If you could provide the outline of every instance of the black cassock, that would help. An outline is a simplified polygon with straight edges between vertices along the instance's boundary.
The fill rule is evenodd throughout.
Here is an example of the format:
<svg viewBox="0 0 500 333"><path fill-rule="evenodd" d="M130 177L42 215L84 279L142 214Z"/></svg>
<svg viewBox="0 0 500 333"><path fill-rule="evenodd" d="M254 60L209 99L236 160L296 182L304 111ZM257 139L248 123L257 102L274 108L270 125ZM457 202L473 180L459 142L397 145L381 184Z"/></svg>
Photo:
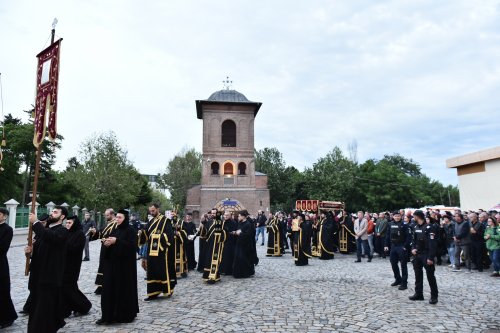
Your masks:
<svg viewBox="0 0 500 333"><path fill-rule="evenodd" d="M235 249L237 238L238 237L230 233L238 229L238 223L234 220L230 219L224 221L224 228L227 233L227 238L224 244L221 266L221 273L228 275L233 275L233 266L235 253Z"/></svg>
<svg viewBox="0 0 500 333"><path fill-rule="evenodd" d="M125 221L119 225L110 233L108 237L116 237L116 243L108 247L104 246L102 263L103 273L103 280L101 302L102 320L106 323L118 322L119 323L125 323L133 321L139 311L138 302L136 250L137 246L137 234L135 229L127 224L129 223Z"/></svg>
<svg viewBox="0 0 500 333"><path fill-rule="evenodd" d="M205 266L203 274L203 278L205 281L216 282L220 280L220 266L222 258L224 246L224 243L227 237L227 233L224 227L224 222L214 219L207 222L206 226L207 228L207 237L205 247L205 258L204 262Z"/></svg>
<svg viewBox="0 0 500 333"><path fill-rule="evenodd" d="M335 230L333 220L330 218L326 218L319 223L317 236L318 246L317 244L319 258L325 260L334 259L334 234Z"/></svg>
<svg viewBox="0 0 500 333"><path fill-rule="evenodd" d="M146 230L141 233L140 244L148 243L147 262L147 296L153 298L158 296L163 293L165 296L169 297L173 294L175 286L177 282L175 264L174 237L174 231L171 220L160 214L158 214L154 219L150 221Z"/></svg>
<svg viewBox="0 0 500 333"><path fill-rule="evenodd" d="M0 225L0 309L0 326L10 323L17 319L17 314L13 305L10 293L11 286L10 283L10 273L7 255L13 236L13 229L5 222Z"/></svg>
<svg viewBox="0 0 500 333"><path fill-rule="evenodd" d="M276 218L271 219L266 227L268 234L268 238L267 251L266 256L282 256L283 246L282 247L281 231L278 219Z"/></svg>
<svg viewBox="0 0 500 333"><path fill-rule="evenodd" d="M81 224L79 220L74 220L73 224L69 230L68 234L66 247L67 251L66 256L66 262L63 280L63 291L64 309L63 311L64 317L70 316L72 311L82 314L88 313L92 306L91 302L87 298L79 289L78 282L82 261L82 255L85 245L86 239Z"/></svg>
<svg viewBox="0 0 500 333"><path fill-rule="evenodd" d="M311 251L312 222L308 221L304 221L299 225L300 231L295 234L296 238L294 242L296 242L298 250L295 259L295 263L297 266L308 265L308 258L312 258Z"/></svg>
<svg viewBox="0 0 500 333"><path fill-rule="evenodd" d="M101 240L105 238L109 237L109 235L116 227L117 226L115 221L113 220L108 223L103 229L98 231L92 235L89 239L91 241L97 240L97 239ZM96 293L100 293L102 289L103 273L102 264L103 258L104 246L102 243L100 252L99 261L98 271L96 276L95 283L97 286Z"/></svg>
<svg viewBox="0 0 500 333"><path fill-rule="evenodd" d="M30 266L30 277L28 286L30 291L31 305L30 303L28 326L28 333L35 332L42 332L47 333L56 332L65 325L63 314L62 285L66 256L66 242L68 234L68 230L61 224L45 228L41 222L38 222L33 225L33 230L36 236Z"/></svg>
<svg viewBox="0 0 500 333"><path fill-rule="evenodd" d="M233 276L236 278L247 278L255 274L255 267L254 269L255 261L255 224L249 217L244 221L238 223L238 230L242 230L240 234L237 238L235 249L233 269Z"/></svg>
<svg viewBox="0 0 500 333"><path fill-rule="evenodd" d="M186 240L188 241L184 243L186 256L187 256L187 260L188 270L192 270L196 269L197 263L195 257L195 253L194 240ZM197 234L196 233L196 227L194 223L192 222L184 222L183 224L183 228L188 236Z"/></svg>

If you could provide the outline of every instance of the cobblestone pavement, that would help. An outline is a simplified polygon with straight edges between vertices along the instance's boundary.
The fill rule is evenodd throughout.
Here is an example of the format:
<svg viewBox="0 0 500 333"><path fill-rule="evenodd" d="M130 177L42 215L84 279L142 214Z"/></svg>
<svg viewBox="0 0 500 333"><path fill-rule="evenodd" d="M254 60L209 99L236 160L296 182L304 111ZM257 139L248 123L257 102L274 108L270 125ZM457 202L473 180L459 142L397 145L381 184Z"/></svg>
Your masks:
<svg viewBox="0 0 500 333"><path fill-rule="evenodd" d="M91 260L83 263L79 282L80 288L92 302L93 306L89 315L81 317L70 317L61 332L292 332L477 332L500 328L499 300L500 290L500 279L489 278L489 272L468 274L464 272L454 273L446 266L437 267L436 275L439 287L439 304L433 305L428 304L429 290L426 280L424 284L425 301L413 302L408 300L408 296L413 295L414 271L409 267L409 290L401 291L389 286L393 279L389 259L374 258L373 262L354 263L355 256L336 254L335 259L330 261L310 260L310 266L296 267L289 252L280 258L265 258L264 246L257 245L260 261L253 278L239 280L223 276L220 283L213 285L204 284L198 272L190 272L188 277L179 281L172 298L147 303L142 301L145 294L145 272L138 266L139 300L140 312L134 323L106 326L98 326L93 323L100 318L100 298L94 294L94 280L98 264L99 242L91 242ZM21 310L27 295L27 279L24 275L24 262L23 247L17 246L10 249L8 255L11 268L12 295L17 311ZM27 327L27 316L20 315L19 320L3 332L25 332Z"/></svg>

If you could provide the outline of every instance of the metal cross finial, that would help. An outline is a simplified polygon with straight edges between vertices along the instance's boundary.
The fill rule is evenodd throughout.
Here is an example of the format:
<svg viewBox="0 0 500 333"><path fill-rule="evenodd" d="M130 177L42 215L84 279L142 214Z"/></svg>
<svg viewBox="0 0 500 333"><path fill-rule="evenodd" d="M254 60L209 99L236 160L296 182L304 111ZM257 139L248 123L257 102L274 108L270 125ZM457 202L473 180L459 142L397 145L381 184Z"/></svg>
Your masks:
<svg viewBox="0 0 500 333"><path fill-rule="evenodd" d="M227 90L229 90L233 82L232 80L229 80L229 76L228 76L225 78L227 79L222 81L224 85L224 88Z"/></svg>
<svg viewBox="0 0 500 333"><path fill-rule="evenodd" d="M52 25L52 27L54 30L58 22L57 18L54 18Z"/></svg>

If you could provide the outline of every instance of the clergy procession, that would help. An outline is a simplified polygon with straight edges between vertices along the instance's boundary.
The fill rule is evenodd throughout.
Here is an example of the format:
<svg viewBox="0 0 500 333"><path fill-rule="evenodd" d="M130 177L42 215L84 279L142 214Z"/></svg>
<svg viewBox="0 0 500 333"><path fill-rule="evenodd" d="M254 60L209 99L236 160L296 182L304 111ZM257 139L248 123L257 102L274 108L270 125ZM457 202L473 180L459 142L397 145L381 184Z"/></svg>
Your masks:
<svg viewBox="0 0 500 333"><path fill-rule="evenodd" d="M175 333L250 332L441 332L500 332L498 305L500 271L500 151L499 140L497 126L490 118L497 111L500 76L496 47L500 7L493 1L406 5L384 0L353 5L347 1L260 3L169 1L109 1L26 5L25 1L4 1L0 7L0 27L4 35L0 63L0 333L131 332ZM60 13L64 39L56 33L57 17L52 20L52 30L41 29L54 10ZM226 74L228 67L238 80L237 91L228 75L214 88L215 75ZM443 132L442 123L455 125Z"/></svg>
<svg viewBox="0 0 500 333"><path fill-rule="evenodd" d="M446 254L446 234L450 229L456 239L464 239L458 219L450 228L450 212L439 216L435 211L393 212L348 214L343 210L320 211L319 216L313 212L295 210L290 214L279 212L265 216L261 210L254 218L246 210L223 212L213 209L203 216L198 227L192 221L192 213L181 216L169 211L162 214L160 206L154 203L149 206L148 223L137 231L129 217L129 210L106 209L107 223L99 230L90 227L87 235L93 241L100 240L101 246L94 293L100 296L101 318L94 324L103 325L133 322L139 312L139 297L143 296L145 302L160 302L164 298L166 303L158 303L158 307L168 307L168 299L172 297L178 280L198 276L200 283L209 285L231 276L236 279L253 277L258 262L257 245L266 246L266 257L282 257L274 260L288 260L298 266L308 265L310 259L329 260L334 259L335 253L348 254L356 248L357 262L364 256L370 263L376 252L381 259L389 255L395 280L391 285L405 291L408 281L407 262L411 259L415 272L415 293L409 300L424 300L422 268L426 271L431 293L430 304L438 303L438 289L434 271L435 262L441 266L444 254L455 268L460 268L461 256L456 256L450 249ZM34 233L32 246L25 246L25 253L30 257L29 268L28 297L20 313L29 317L27 332L56 332L65 326L66 322L88 314L93 306L78 286L85 245L85 236L78 216L69 216L66 207L56 206L49 216L38 217L31 213L30 220ZM2 309L0 316L2 328L10 326L18 317L10 295L9 268L6 256L12 237L12 229L4 223L9 211L0 207L0 242L3 283L0 298ZM492 276L498 277L498 252L500 236L496 221L500 214L491 213L486 227L480 222L470 221L484 236L484 249L472 259L477 269L482 270L491 263L495 270ZM138 281L137 267L142 267L146 272L145 281ZM147 295L138 295L138 283L146 283ZM468 252L464 251L464 266L470 270ZM260 237L256 231L262 223L267 232ZM198 237L198 253L195 259L195 241ZM338 231L343 229L349 234L346 238ZM455 212L456 217L462 216L462 212ZM400 221L403 213L407 222ZM491 257L486 256L489 250Z"/></svg>

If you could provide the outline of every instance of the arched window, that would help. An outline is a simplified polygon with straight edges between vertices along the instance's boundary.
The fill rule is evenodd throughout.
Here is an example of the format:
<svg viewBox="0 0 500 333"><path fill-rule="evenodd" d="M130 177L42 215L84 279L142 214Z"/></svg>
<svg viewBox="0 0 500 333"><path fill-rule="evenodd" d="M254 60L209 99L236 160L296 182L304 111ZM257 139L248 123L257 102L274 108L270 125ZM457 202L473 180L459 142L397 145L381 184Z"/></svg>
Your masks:
<svg viewBox="0 0 500 333"><path fill-rule="evenodd" d="M244 162L240 162L238 165L238 175L246 175L246 164Z"/></svg>
<svg viewBox="0 0 500 333"><path fill-rule="evenodd" d="M219 163L217 162L213 162L211 165L212 175L218 175L219 173Z"/></svg>
<svg viewBox="0 0 500 333"><path fill-rule="evenodd" d="M226 162L224 165L224 175L232 175L234 174L233 165L231 162Z"/></svg>
<svg viewBox="0 0 500 333"><path fill-rule="evenodd" d="M236 124L231 120L225 120L222 124L222 132L221 143L221 147L236 147Z"/></svg>

